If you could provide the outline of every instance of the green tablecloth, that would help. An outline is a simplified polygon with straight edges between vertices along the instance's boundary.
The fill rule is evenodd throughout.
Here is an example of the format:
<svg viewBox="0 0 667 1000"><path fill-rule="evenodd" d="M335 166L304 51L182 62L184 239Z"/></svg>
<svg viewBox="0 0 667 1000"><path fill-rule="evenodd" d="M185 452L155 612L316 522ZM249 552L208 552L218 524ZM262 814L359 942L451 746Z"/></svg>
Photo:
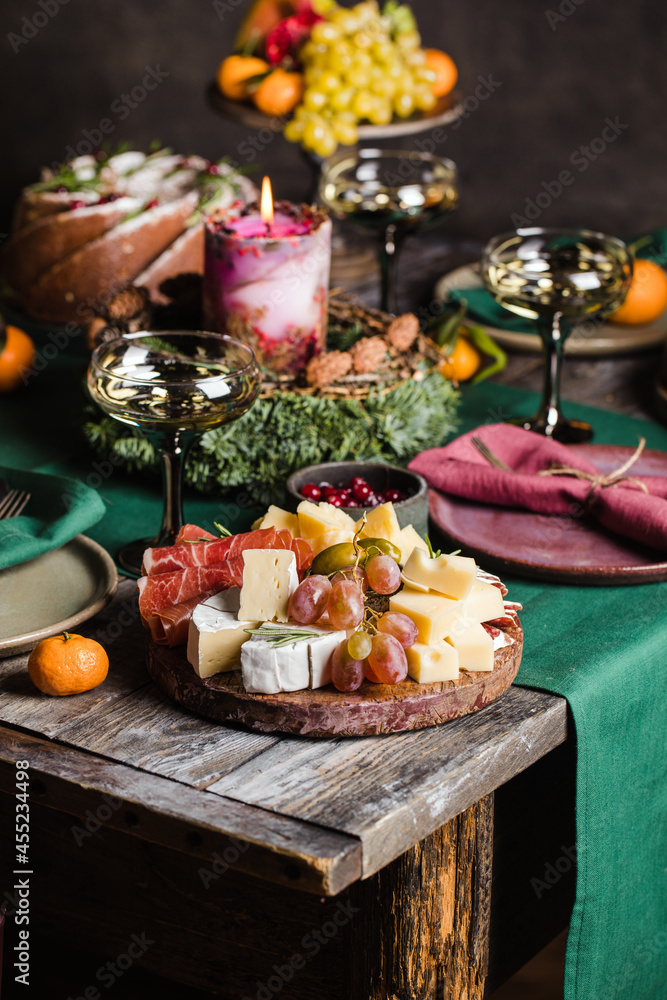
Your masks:
<svg viewBox="0 0 667 1000"><path fill-rule="evenodd" d="M568 943L565 996L570 1000L656 1000L667 995L667 755L665 748L667 705L667 584L619 588L584 588L507 579L511 597L524 603L525 656L517 682L565 696L572 710L577 738L577 894ZM99 489L108 511L89 534L114 552L121 543L154 532L160 517L160 484L149 478L131 476L89 456L79 434L82 397L80 382L85 364L85 352L71 345L48 364L20 393L0 399L0 464L77 476L86 484ZM538 398L516 389L487 383L463 389L462 429L534 410ZM566 414L592 421L599 442L635 445L639 434L646 436L648 447L667 449L667 429L584 406L566 405ZM186 497L186 517L207 527L221 519L233 532L245 528L256 512L243 506L243 496L233 505L190 493Z"/></svg>

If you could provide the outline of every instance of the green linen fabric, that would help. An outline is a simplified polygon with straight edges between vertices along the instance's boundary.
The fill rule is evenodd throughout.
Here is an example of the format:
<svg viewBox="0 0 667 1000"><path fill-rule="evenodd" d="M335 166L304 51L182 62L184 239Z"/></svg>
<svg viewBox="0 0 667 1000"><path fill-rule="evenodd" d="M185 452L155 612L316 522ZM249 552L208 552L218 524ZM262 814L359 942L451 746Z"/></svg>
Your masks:
<svg viewBox="0 0 667 1000"><path fill-rule="evenodd" d="M667 583L629 587L584 587L542 583L506 578L511 598L521 601L526 646L517 683L563 695L571 707L577 739L577 890L568 943L565 996L569 1000L657 1000L667 995L667 788L665 737L667 714ZM156 532L161 513L160 484L156 477L138 476L94 458L84 447L80 433L86 352L74 342L49 359L23 390L0 399L0 464L68 475L99 491L107 513L88 533L114 553L122 543ZM462 388L461 430L534 412L539 396L492 382ZM592 422L598 442L636 445L638 436L645 435L648 447L667 450L667 428L566 401L565 415ZM185 499L186 518L212 530L214 519L223 522L234 532L246 529L257 513L242 494L226 500L187 493ZM52 341L45 333L38 345L39 359Z"/></svg>
<svg viewBox="0 0 667 1000"><path fill-rule="evenodd" d="M449 299L456 302L466 299L468 307L468 315L470 319L500 330L522 333L535 334L535 326L531 321L514 314L500 306L485 288L469 288L449 291ZM667 261L667 229L656 229L640 237L634 237L630 240L645 240L637 250L636 256L642 258L650 257L663 267Z"/></svg>
<svg viewBox="0 0 667 1000"><path fill-rule="evenodd" d="M21 470L0 466L0 476L10 489L26 490L32 495L21 516L0 520L0 570L27 561L64 545L77 535L85 532L103 517L105 508L98 492L75 479Z"/></svg>

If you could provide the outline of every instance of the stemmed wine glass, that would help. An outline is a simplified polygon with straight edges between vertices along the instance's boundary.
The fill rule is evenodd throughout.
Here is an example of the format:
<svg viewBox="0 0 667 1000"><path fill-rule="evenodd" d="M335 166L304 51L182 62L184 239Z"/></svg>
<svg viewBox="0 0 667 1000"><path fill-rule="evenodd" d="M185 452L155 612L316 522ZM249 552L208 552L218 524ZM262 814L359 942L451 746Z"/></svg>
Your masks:
<svg viewBox="0 0 667 1000"><path fill-rule="evenodd" d="M162 523L156 538L138 540L123 547L117 556L120 566L139 576L144 550L150 546L172 544L183 522L182 501L182 483L184 459L193 440L203 432L238 419L251 407L259 392L261 376L254 354L248 346L227 336L208 332L166 331L162 332L139 331L102 343L93 353L88 370L88 386L92 397L108 415L124 423L140 428L161 454L164 502Z"/></svg>
<svg viewBox="0 0 667 1000"><path fill-rule="evenodd" d="M387 312L396 313L395 276L397 255L406 235L432 224L457 206L458 195L456 167L452 161L428 153L410 150L393 150L360 148L338 154L323 163L320 190L320 198L335 216L378 231L380 236L381 308Z"/></svg>
<svg viewBox="0 0 667 1000"><path fill-rule="evenodd" d="M626 245L618 238L585 229L526 228L496 236L487 245L482 255L481 272L484 284L500 305L518 315L533 320L544 347L544 381L542 401L536 414L531 419L517 419L510 421L564 443L575 443L589 441L594 432L588 423L567 420L562 416L560 400L560 377L564 343L574 323L615 310L624 301L632 276L632 257Z"/></svg>

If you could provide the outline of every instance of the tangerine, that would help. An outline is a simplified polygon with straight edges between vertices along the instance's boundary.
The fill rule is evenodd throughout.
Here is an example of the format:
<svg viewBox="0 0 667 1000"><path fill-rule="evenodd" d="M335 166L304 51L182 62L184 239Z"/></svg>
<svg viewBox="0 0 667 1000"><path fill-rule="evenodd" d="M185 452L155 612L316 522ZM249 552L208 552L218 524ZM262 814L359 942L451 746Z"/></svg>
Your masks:
<svg viewBox="0 0 667 1000"><path fill-rule="evenodd" d="M429 48L425 50L425 66L436 73L436 78L431 87L433 95L437 98L443 97L452 91L458 79L458 71L455 63L449 55L440 50Z"/></svg>
<svg viewBox="0 0 667 1000"><path fill-rule="evenodd" d="M4 346L0 352L0 392L8 392L17 388L23 383L26 372L30 370L35 359L35 347L31 338L20 328L9 325L5 328L6 337Z"/></svg>
<svg viewBox="0 0 667 1000"><path fill-rule="evenodd" d="M37 688L45 694L63 696L80 693L93 689L103 682L107 675L109 663L107 653L97 641L79 635L65 632L42 640L33 648L28 661L29 676Z"/></svg>
<svg viewBox="0 0 667 1000"><path fill-rule="evenodd" d="M223 95L232 100L243 100L248 94L248 82L250 78L269 71L271 66L264 60L254 56L232 55L223 60L218 69L216 78L218 86Z"/></svg>
<svg viewBox="0 0 667 1000"><path fill-rule="evenodd" d="M268 115L275 116L280 116L288 114L299 104L303 95L304 85L302 73L290 72L278 67L272 71L259 85L253 95L254 103L259 110Z"/></svg>
<svg viewBox="0 0 667 1000"><path fill-rule="evenodd" d="M460 331L457 337L455 345L451 353L444 356L438 365L439 372L444 377L454 382L461 382L466 381L473 377L480 368L482 361L482 355L465 334Z"/></svg>
<svg viewBox="0 0 667 1000"><path fill-rule="evenodd" d="M633 275L629 290L623 303L615 312L606 317L609 322L624 325L640 325L649 323L657 319L667 307L667 276L662 268L649 259L636 259L634 262Z"/></svg>

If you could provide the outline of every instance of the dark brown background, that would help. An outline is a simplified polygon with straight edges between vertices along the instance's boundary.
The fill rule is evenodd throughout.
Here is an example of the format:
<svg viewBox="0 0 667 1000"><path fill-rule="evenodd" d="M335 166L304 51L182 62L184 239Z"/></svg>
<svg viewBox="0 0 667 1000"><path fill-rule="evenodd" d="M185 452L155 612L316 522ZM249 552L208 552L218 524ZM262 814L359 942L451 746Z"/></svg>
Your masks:
<svg viewBox="0 0 667 1000"><path fill-rule="evenodd" d="M540 215L541 224L579 223L627 234L667 222L665 175L667 171L666 85L667 6L660 0L514 0L450 0L446 3L414 0L424 42L449 50L460 67L462 93L473 94L480 76L501 85L437 147L460 165L462 190L460 210L445 224L447 233L483 238L512 225L510 219L566 168L575 179ZM5 232L11 205L21 184L34 180L41 164L63 159L68 144L76 145L107 116L116 125L111 138L146 145L154 136L184 152L194 151L214 158L227 152L244 166L250 163L240 144L249 137L249 130L223 122L207 107L203 93L221 58L230 51L233 36L250 0L220 0L227 9L220 19L211 0L136 0L133 4L101 0L70 0L15 53L7 35L21 32L39 8L37 0L3 0L0 81L3 147L0 194L0 226ZM304 195L308 173L296 149L277 137L256 160L272 174L277 195L297 198ZM170 75L123 121L109 109L116 98L140 84L147 66L158 66ZM582 172L569 162L572 153L601 135L607 116L629 126ZM545 11L558 9L571 13L551 27Z"/></svg>

